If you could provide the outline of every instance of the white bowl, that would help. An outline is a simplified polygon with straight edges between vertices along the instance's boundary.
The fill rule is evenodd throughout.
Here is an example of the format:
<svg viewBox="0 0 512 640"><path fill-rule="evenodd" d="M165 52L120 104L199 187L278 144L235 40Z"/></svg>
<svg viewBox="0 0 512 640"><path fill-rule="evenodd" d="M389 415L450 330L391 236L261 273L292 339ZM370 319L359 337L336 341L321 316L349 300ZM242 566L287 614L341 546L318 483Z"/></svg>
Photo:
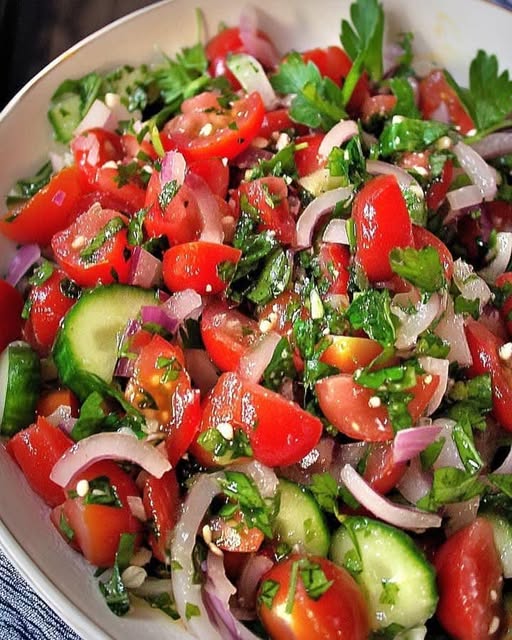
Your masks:
<svg viewBox="0 0 512 640"><path fill-rule="evenodd" d="M51 135L46 113L50 97L57 86L66 78L79 77L91 70L106 70L122 63L136 63L156 59L160 50L173 55L181 46L195 44L197 31L195 7L203 8L209 35L215 33L219 23L236 24L243 4L236 0L176 0L158 3L118 21L89 37L58 58L30 82L7 106L0 116L0 152L3 159L0 180L0 195L5 196L16 180L33 172L44 162L51 143ZM11 560L28 581L61 616L86 640L112 638L125 640L167 638L185 639L191 637L163 615L148 608L140 608L126 618L116 618L105 606L88 564L67 546L49 523L46 507L28 488L20 471L0 445L0 543ZM512 69L512 49L510 45L512 14L482 0L432 0L425 2L402 0L384 0L386 23L391 34L411 31L415 33L414 47L419 64L435 63L448 67L459 82L467 81L468 65L479 47L497 54L501 68ZM282 52L292 48L300 49L337 43L341 16L347 17L350 0L319 0L315 2L258 0L257 5L262 28L267 31Z"/></svg>

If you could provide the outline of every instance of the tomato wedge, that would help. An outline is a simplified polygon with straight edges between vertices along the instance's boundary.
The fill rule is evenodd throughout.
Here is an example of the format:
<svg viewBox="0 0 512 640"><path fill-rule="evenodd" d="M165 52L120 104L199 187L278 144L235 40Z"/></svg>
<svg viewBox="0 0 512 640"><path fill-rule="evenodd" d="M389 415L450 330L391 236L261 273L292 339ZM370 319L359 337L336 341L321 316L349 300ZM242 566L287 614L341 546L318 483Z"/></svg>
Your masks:
<svg viewBox="0 0 512 640"><path fill-rule="evenodd" d="M170 470L158 479L146 473L143 482L143 502L147 516L152 525L149 537L149 542L156 558L163 563L169 563L170 545L172 533L179 516L180 496L179 484L174 470Z"/></svg>
<svg viewBox="0 0 512 640"><path fill-rule="evenodd" d="M475 128L474 122L469 114L468 114L454 90L447 82L443 69L434 69L425 78L420 81L419 89L420 105L419 105L425 120L436 119L438 109L446 109L448 113L451 123L457 126L462 134L465 135Z"/></svg>

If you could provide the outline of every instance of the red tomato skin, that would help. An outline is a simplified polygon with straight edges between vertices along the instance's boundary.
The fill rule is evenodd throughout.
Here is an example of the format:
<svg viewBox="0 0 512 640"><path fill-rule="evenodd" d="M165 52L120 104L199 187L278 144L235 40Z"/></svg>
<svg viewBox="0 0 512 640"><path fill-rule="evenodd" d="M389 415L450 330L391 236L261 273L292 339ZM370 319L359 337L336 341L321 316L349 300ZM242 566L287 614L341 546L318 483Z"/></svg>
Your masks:
<svg viewBox="0 0 512 640"><path fill-rule="evenodd" d="M51 349L61 322L66 313L75 304L76 300L63 294L61 284L66 277L62 271L55 269L51 276L42 284L33 286L29 292L30 308L29 315L24 325L23 332L25 338L37 352L43 355L47 355Z"/></svg>
<svg viewBox="0 0 512 640"><path fill-rule="evenodd" d="M23 298L17 289L4 280L0 278L0 307L3 311L0 315L0 353L4 350L9 343L17 339L21 336L22 324L21 314L24 306Z"/></svg>
<svg viewBox="0 0 512 640"><path fill-rule="evenodd" d="M414 245L411 221L405 201L395 176L391 175L380 175L367 182L356 196L353 203L352 214L356 230L356 249L355 260L363 269L370 281L375 282L388 280L394 275L389 261L389 254L394 247L409 247Z"/></svg>
<svg viewBox="0 0 512 640"><path fill-rule="evenodd" d="M432 246L438 252L445 276L448 282L450 282L453 275L454 267L453 258L447 246L434 234L429 231L425 228L417 225L412 225L412 232L414 243L414 247L417 249L421 249L428 246Z"/></svg>
<svg viewBox="0 0 512 640"><path fill-rule="evenodd" d="M285 108L275 109L275 110L266 112L261 125L258 135L259 137L270 138L272 134L279 133L283 131L297 128L297 125L291 119L289 115L289 110Z"/></svg>
<svg viewBox="0 0 512 640"><path fill-rule="evenodd" d="M319 263L322 274L330 283L327 293L335 295L346 295L348 291L348 286L350 274L349 270L350 262L350 253L348 247L343 245L323 242L320 247L319 254Z"/></svg>
<svg viewBox="0 0 512 640"><path fill-rule="evenodd" d="M38 416L36 423L14 435L6 444L6 449L21 468L31 488L49 505L53 507L62 503L66 497L63 488L53 482L50 478L50 474L55 464L69 447L73 445L73 441L61 430L50 423L42 416Z"/></svg>
<svg viewBox="0 0 512 640"><path fill-rule="evenodd" d="M443 70L439 69L434 69L425 78L420 81L419 90L419 106L425 120L435 119L435 115L438 108L444 104L447 108L451 123L457 126L462 134L466 135L470 131L475 128L474 122L463 106L455 92L448 83Z"/></svg>
<svg viewBox="0 0 512 640"><path fill-rule="evenodd" d="M369 400L376 394L373 390L359 385L354 381L352 375L341 374L321 379L316 385L316 391L320 407L326 418L342 433L353 439L371 442L383 442L393 439L393 431L386 408L382 405L375 407L369 406ZM432 376L432 381L427 384L424 376L418 376L416 386L410 390L414 397L408 404L408 408L414 423L423 413L439 382L439 376Z"/></svg>
<svg viewBox="0 0 512 640"><path fill-rule="evenodd" d="M70 145L75 161L75 165L79 168L81 177L85 188L93 187L95 183L96 169L102 166L107 162L112 161L116 162L121 160L123 156L123 149L121 143L121 139L119 135L101 128L93 128L75 137L72 141Z"/></svg>
<svg viewBox="0 0 512 640"><path fill-rule="evenodd" d="M389 493L397 484L401 480L407 468L407 463L396 463L393 458L393 446L392 442L379 442L370 444L363 475L364 478L375 491L382 495Z"/></svg>
<svg viewBox="0 0 512 640"><path fill-rule="evenodd" d="M258 614L265 628L274 640L367 640L370 633L370 627L368 609L360 588L347 571L324 558L310 556L310 561L320 566L328 581L334 582L316 601L309 597L300 576L297 581L293 608L290 614L285 613L287 597L291 587L290 580L293 563L300 560L300 556L292 555L269 570L261 579L261 584L267 580L275 581L279 586L270 608L258 600Z"/></svg>
<svg viewBox="0 0 512 640"><path fill-rule="evenodd" d="M249 204L257 210L260 216L259 230L275 230L277 240L284 244L294 244L296 237L296 223L290 212L288 200L288 188L283 178L275 177L265 177L248 182L242 183L239 188L240 197L245 196ZM273 206L269 205L269 200L273 201Z"/></svg>
<svg viewBox="0 0 512 640"><path fill-rule="evenodd" d="M501 561L495 546L492 525L483 518L477 518L474 522L461 529L441 545L435 556L435 563L439 593L439 601L436 614L443 627L455 640L479 640L496 637L496 632L490 636L489 629L494 617L502 618L502 587L503 583Z"/></svg>
<svg viewBox="0 0 512 640"><path fill-rule="evenodd" d="M49 244L54 234L64 229L72 222L75 205L82 193L82 187L80 182L79 171L75 165L63 169L51 179L49 183L33 196L29 201L17 208L6 213L0 220L0 233L6 237L22 244L36 243L44 247ZM10 220L11 216L15 217Z"/></svg>
<svg viewBox="0 0 512 640"><path fill-rule="evenodd" d="M374 117L385 117L391 114L395 107L397 102L396 96L389 94L380 94L373 96L368 96L363 102L361 110L361 117L364 123L370 123Z"/></svg>
<svg viewBox="0 0 512 640"><path fill-rule="evenodd" d="M117 211L105 209L98 210L91 209L77 218L68 228L54 235L51 245L57 262L66 275L82 287L92 287L99 283L106 284L114 282L126 283L129 277L130 263L125 254L127 247L127 228L122 228L106 241L98 251L94 261L86 262L81 258L81 253L91 240L93 240L109 221L116 217L120 217L126 225L127 219ZM76 244L77 238L83 238L83 242Z"/></svg>
<svg viewBox="0 0 512 640"><path fill-rule="evenodd" d="M70 408L72 417L78 418L80 409L80 404L78 399L73 392L66 388L60 388L42 394L39 399L37 404L36 411L37 414L45 417L49 416L61 406L66 406Z"/></svg>
<svg viewBox="0 0 512 640"><path fill-rule="evenodd" d="M323 133L313 133L307 135L301 136L296 139L296 147L303 144L308 145L303 148L296 150L294 156L296 166L299 178L310 174L326 165L326 158L319 156L318 150L325 136Z"/></svg>
<svg viewBox="0 0 512 640"><path fill-rule="evenodd" d="M229 183L229 170L228 165L224 163L220 157L209 157L192 162L189 166L189 171L201 177L206 183L214 195L224 199L227 195Z"/></svg>
<svg viewBox="0 0 512 640"><path fill-rule="evenodd" d="M238 368L241 358L262 336L258 323L235 309L231 309L224 303L214 301L205 307L200 322L201 336L206 349L211 360L222 371L234 371Z"/></svg>
<svg viewBox="0 0 512 640"><path fill-rule="evenodd" d="M493 399L493 407L492 412L495 417L506 430L512 431L512 414L510 410L512 403L512 373L502 362L499 356L499 349L504 343L481 323L470 319L465 326L465 332L473 362L468 371L468 375L473 376L485 374L490 374Z"/></svg>
<svg viewBox="0 0 512 640"><path fill-rule="evenodd" d="M168 434L165 441L167 456L173 468L188 450L199 430L201 419L201 407L200 394L199 390L190 388L190 384L180 383L172 397L171 418Z"/></svg>
<svg viewBox="0 0 512 640"><path fill-rule="evenodd" d="M236 265L241 257L241 251L233 247L226 245L200 241L181 244L170 248L164 255L163 262L163 276L166 286L173 292L191 288L201 295L220 293L226 289L229 283L225 281L220 277L218 269L222 263L230 262Z"/></svg>
<svg viewBox="0 0 512 640"><path fill-rule="evenodd" d="M158 479L148 474L144 477L143 496L143 502L147 517L152 522L151 532L148 537L150 545L155 556L161 563L169 563L169 555L171 536L179 516L180 496L180 491L175 471L171 469Z"/></svg>
<svg viewBox="0 0 512 640"><path fill-rule="evenodd" d="M321 421L294 403L287 400L280 395L257 384L242 381L236 373L225 373L219 379L216 385L204 403L201 432L217 426L221 422L228 422L246 432L256 460L271 467L291 465L302 459L319 441L322 431Z"/></svg>
<svg viewBox="0 0 512 640"><path fill-rule="evenodd" d="M101 166L97 168L94 180L90 189L108 194L116 199L126 203L125 210L129 213L133 213L143 208L145 197L145 190L136 183L131 181L120 186L119 183L119 171L117 168Z"/></svg>
<svg viewBox="0 0 512 640"><path fill-rule="evenodd" d="M444 165L441 175L432 182L429 187L426 194L426 203L429 210L437 211L441 205L445 198L453 177L453 163L451 160L447 160Z"/></svg>
<svg viewBox="0 0 512 640"><path fill-rule="evenodd" d="M73 542L80 550L86 559L92 564L99 567L109 567L113 566L121 535L125 533L135 534L135 548L137 549L140 543L142 528L142 523L132 514L128 504L128 496L139 497L139 491L131 477L114 462L110 460L104 460L96 463L76 474L67 487L67 491L75 490L78 480L85 479L89 481L101 476L106 476L115 489L121 503L122 507L94 504L85 504L82 498L67 498L62 506L62 512L74 533Z"/></svg>

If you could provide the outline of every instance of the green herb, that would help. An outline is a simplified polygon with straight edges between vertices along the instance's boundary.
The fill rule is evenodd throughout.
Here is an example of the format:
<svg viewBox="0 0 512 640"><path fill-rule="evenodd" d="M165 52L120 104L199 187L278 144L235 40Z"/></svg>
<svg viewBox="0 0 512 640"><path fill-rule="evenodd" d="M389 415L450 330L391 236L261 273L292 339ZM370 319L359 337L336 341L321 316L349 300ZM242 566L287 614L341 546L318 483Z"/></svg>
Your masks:
<svg viewBox="0 0 512 640"><path fill-rule="evenodd" d="M59 529L64 535L66 539L70 542L74 539L75 533L70 524L63 511L61 511L59 521Z"/></svg>
<svg viewBox="0 0 512 640"><path fill-rule="evenodd" d="M234 429L234 434L232 439L228 439L223 436L218 429L212 428L204 431L198 438L198 442L201 447L223 461L230 461L238 459L236 458L252 457L253 452L246 434L240 429Z"/></svg>
<svg viewBox="0 0 512 640"><path fill-rule="evenodd" d="M253 302L260 305L264 305L277 297L287 289L292 275L292 268L289 258L283 249L279 247L274 250L268 257L262 270L254 286L247 292L246 297Z"/></svg>
<svg viewBox="0 0 512 640"><path fill-rule="evenodd" d="M428 356L438 358L446 358L450 350L450 345L438 336L430 331L426 331L419 336L416 347L416 356Z"/></svg>
<svg viewBox="0 0 512 640"><path fill-rule="evenodd" d="M89 491L83 500L84 504L97 504L119 508L123 506L118 495L116 488L110 482L109 478L105 476L100 476L88 481L89 485Z"/></svg>
<svg viewBox="0 0 512 640"><path fill-rule="evenodd" d="M258 602L263 605L270 609L272 608L274 599L278 592L280 587L279 583L273 580L268 579L262 583L258 597Z"/></svg>
<svg viewBox="0 0 512 640"><path fill-rule="evenodd" d="M174 620L178 620L180 617L176 607L175 601L173 599L170 592L166 591L155 595L146 595L142 597L152 608L161 610L161 611Z"/></svg>
<svg viewBox="0 0 512 640"><path fill-rule="evenodd" d="M295 596L297 587L298 579L299 561L297 560L292 563L290 575L289 588L286 601L285 611L288 615L292 613L295 600Z"/></svg>
<svg viewBox="0 0 512 640"><path fill-rule="evenodd" d="M326 131L347 115L341 104L344 104L341 89L330 79L322 76L314 63L304 61L299 53L293 52L280 65L277 74L271 77L271 82L274 89L283 94L291 94L295 95L290 107L290 117L296 122L315 128L320 128Z"/></svg>
<svg viewBox="0 0 512 640"><path fill-rule="evenodd" d="M478 298L472 300L468 299L461 295L458 295L453 298L454 304L454 312L458 314L464 314L469 315L475 319L478 319L480 315L480 301Z"/></svg>
<svg viewBox="0 0 512 640"><path fill-rule="evenodd" d="M144 231L143 229L144 221L148 212L148 209L143 208L134 213L130 220L128 224L128 236L127 234L128 243L132 246L141 246L144 241Z"/></svg>
<svg viewBox="0 0 512 640"><path fill-rule="evenodd" d="M102 89L102 93L110 92L120 96L122 104L131 112L138 110L143 111L146 107L150 98L147 92L151 91L149 70L146 65L135 67L129 65L125 65L115 69L104 77Z"/></svg>
<svg viewBox="0 0 512 640"><path fill-rule="evenodd" d="M421 452L420 457L421 462L423 470L427 470L430 469L441 453L445 443L446 438L442 437L429 445Z"/></svg>
<svg viewBox="0 0 512 640"><path fill-rule="evenodd" d="M17 181L13 189L6 199L6 203L8 207L25 201L32 197L50 181L53 171L51 163L47 162L39 169L35 176L23 179Z"/></svg>
<svg viewBox="0 0 512 640"><path fill-rule="evenodd" d="M382 6L377 0L357 0L350 6L350 14L352 25L346 20L342 20L340 39L343 47L353 62L351 69L344 82L342 96L342 104L346 105L349 101L359 78L364 70L368 71L372 80L378 81L382 78L383 64L383 46L384 14Z"/></svg>
<svg viewBox="0 0 512 640"><path fill-rule="evenodd" d="M125 405L124 409L128 411L125 415L114 413L109 413L106 407L105 396L98 391L93 391L85 400L82 405L79 417L75 423L71 432L71 436L76 442L91 435L104 431L115 431L122 427L128 427L132 429L136 435L142 434L141 427L144 421L141 415L130 405ZM124 402L124 397L117 395L112 387L109 391L118 402Z"/></svg>
<svg viewBox="0 0 512 640"><path fill-rule="evenodd" d="M125 227L125 224L121 217L117 216L108 221L101 230L89 243L86 248L80 252L80 258L83 262L88 263L94 262L98 251L123 228Z"/></svg>
<svg viewBox="0 0 512 640"><path fill-rule="evenodd" d="M397 598L400 588L396 583L389 579L381 578L382 591L379 599L379 603L394 606L396 603Z"/></svg>
<svg viewBox="0 0 512 640"><path fill-rule="evenodd" d="M397 100L393 113L395 116L396 114L413 119L420 119L421 115L416 105L414 92L411 84L406 77L399 77L395 76L387 81L387 83L391 89Z"/></svg>
<svg viewBox="0 0 512 640"><path fill-rule="evenodd" d="M165 385L167 382L176 381L182 369L181 365L176 357L171 357L159 356L156 361L156 365L157 369L162 369L164 370L160 377L160 382Z"/></svg>
<svg viewBox="0 0 512 640"><path fill-rule="evenodd" d="M427 121L399 116L395 116L390 123L384 129L379 139L379 152L382 157L388 157L398 152L411 151L422 151L450 132L450 126L436 121Z"/></svg>
<svg viewBox="0 0 512 640"><path fill-rule="evenodd" d="M296 146L293 144L289 144L279 151L271 158L267 160L260 160L256 166L250 172L249 180L253 180L267 176L288 176L293 178L297 177L297 172L295 162L295 154Z"/></svg>
<svg viewBox="0 0 512 640"><path fill-rule="evenodd" d="M199 617L201 614L200 609L197 605L193 603L187 602L186 605L185 610L185 614L186 620L190 620L193 617Z"/></svg>
<svg viewBox="0 0 512 640"><path fill-rule="evenodd" d="M390 253L389 259L392 268L395 273L423 291L429 293L437 292L446 286L446 282L442 265L437 250L429 245L420 249L415 249L410 247L402 248L394 248Z"/></svg>
<svg viewBox="0 0 512 640"><path fill-rule="evenodd" d="M200 349L204 350L204 345L202 340L199 321L189 318L184 322L180 328L180 338L184 348L189 349Z"/></svg>
<svg viewBox="0 0 512 640"><path fill-rule="evenodd" d="M167 208L180 189L180 186L177 180L172 180L164 184L158 197L159 205L163 211Z"/></svg>
<svg viewBox="0 0 512 640"><path fill-rule="evenodd" d="M483 467L483 461L475 445L471 424L467 421L455 423L452 432L452 438L457 448L461 460L466 471L475 474Z"/></svg>
<svg viewBox="0 0 512 640"><path fill-rule="evenodd" d="M464 425L481 430L485 430L486 426L485 416L492 408L492 391L491 378L489 374L484 374L465 381L457 381L450 389L447 394L448 408L448 417Z"/></svg>
<svg viewBox="0 0 512 640"><path fill-rule="evenodd" d="M450 467L444 467L434 470L434 477L431 491L417 502L417 507L431 511L435 511L445 504L466 501L474 497L482 494L485 490L485 483L478 478L478 476L461 469Z"/></svg>
<svg viewBox="0 0 512 640"><path fill-rule="evenodd" d="M337 514L338 512L337 506L340 493L340 488L333 476L328 472L324 472L320 474L317 473L312 475L311 482L309 486L310 491L313 493L316 501L323 510L329 513Z"/></svg>
<svg viewBox="0 0 512 640"><path fill-rule="evenodd" d="M326 575L319 564L308 559L304 558L299 561L299 573L307 594L311 598L314 600L318 600L332 585L334 581L332 580L327 580Z"/></svg>
<svg viewBox="0 0 512 640"><path fill-rule="evenodd" d="M225 479L219 480L222 489L225 495L232 499L242 512L249 528L254 527L258 527L267 537L272 538L272 531L270 521L270 511L267 505L261 496L257 487L252 479L243 473L235 471L229 471L225 470Z"/></svg>
<svg viewBox="0 0 512 640"><path fill-rule="evenodd" d="M29 284L39 286L45 283L52 275L54 271L54 265L47 260L43 259L41 264L36 268L32 275L29 279Z"/></svg>
<svg viewBox="0 0 512 640"><path fill-rule="evenodd" d="M229 284L233 278L236 272L236 263L228 260L227 260L218 264L216 268L218 277L224 282Z"/></svg>
<svg viewBox="0 0 512 640"><path fill-rule="evenodd" d="M108 606L113 613L118 616L124 616L130 610L130 603L128 591L121 577L121 572L128 566L134 551L135 535L123 533L121 536L115 560L110 579L106 582L100 582L99 585L100 590L104 597Z"/></svg>
<svg viewBox="0 0 512 640"><path fill-rule="evenodd" d="M293 361L292 349L288 340L286 337L282 337L275 349L271 359L264 372L263 377L263 382L266 387L273 390L278 390L286 378L294 378L296 375L296 370Z"/></svg>
<svg viewBox="0 0 512 640"><path fill-rule="evenodd" d="M297 318L293 324L293 332L294 342L300 353L304 361L303 382L306 393L314 388L316 382L322 378L337 373L337 369L319 360L330 344L330 340L324 336L324 332L325 324L324 319L316 320L309 318L305 319Z"/></svg>
<svg viewBox="0 0 512 640"><path fill-rule="evenodd" d="M504 494L510 499L512 499L512 474L500 474L492 473L487 475L487 479Z"/></svg>
<svg viewBox="0 0 512 640"><path fill-rule="evenodd" d="M396 332L391 316L389 291L387 289L380 291L376 289L369 289L369 290L356 294L346 313L348 319L353 329L356 330L362 329L371 338L375 340L385 347L393 345L396 338Z"/></svg>
<svg viewBox="0 0 512 640"><path fill-rule="evenodd" d="M360 136L355 136L348 141L344 148L334 147L331 151L328 157L328 168L331 176L342 178L342 185L346 186L350 184L356 189L363 183L367 176L366 167L366 160L362 150Z"/></svg>

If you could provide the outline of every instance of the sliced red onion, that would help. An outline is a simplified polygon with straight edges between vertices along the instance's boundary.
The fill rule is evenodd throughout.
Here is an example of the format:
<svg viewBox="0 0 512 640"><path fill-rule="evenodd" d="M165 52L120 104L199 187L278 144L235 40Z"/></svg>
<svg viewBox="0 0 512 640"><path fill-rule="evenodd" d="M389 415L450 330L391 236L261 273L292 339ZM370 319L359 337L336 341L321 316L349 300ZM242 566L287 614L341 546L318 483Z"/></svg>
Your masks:
<svg viewBox="0 0 512 640"><path fill-rule="evenodd" d="M200 390L202 398L214 387L219 377L219 373L209 358L207 352L202 349L186 349L184 352L187 372L188 372L194 384Z"/></svg>
<svg viewBox="0 0 512 640"><path fill-rule="evenodd" d="M490 201L495 198L497 191L497 187L496 170L485 162L485 161L473 148L466 144L460 141L452 148L455 154L461 167L470 178L473 183L479 188L485 201Z"/></svg>
<svg viewBox="0 0 512 640"><path fill-rule="evenodd" d="M126 378L130 378L134 374L135 370L135 359L123 356L123 357L118 358L115 369L114 374L115 377Z"/></svg>
<svg viewBox="0 0 512 640"><path fill-rule="evenodd" d="M263 575L272 568L273 564L272 560L266 556L258 554L252 554L244 566L241 573L237 584L238 588L238 603L241 608L250 611L254 611L256 607L256 596L260 581Z"/></svg>
<svg viewBox="0 0 512 640"><path fill-rule="evenodd" d="M147 516L144 505L142 499L138 496L127 496L127 500L128 506L133 516L142 522L147 522Z"/></svg>
<svg viewBox="0 0 512 640"><path fill-rule="evenodd" d="M183 155L179 152L172 150L173 151L166 152L162 159L160 174L160 181L162 186L175 180L178 185L182 185L185 181L186 167L187 169L186 161Z"/></svg>
<svg viewBox="0 0 512 640"><path fill-rule="evenodd" d="M17 285L21 279L28 271L41 257L41 252L40 247L36 244L28 244L20 247L14 255L9 265L6 281L13 286Z"/></svg>
<svg viewBox="0 0 512 640"><path fill-rule="evenodd" d="M475 273L472 266L459 258L454 263L454 267L453 280L463 297L469 300L479 300L480 313L491 298L492 293L489 287L486 283L479 275Z"/></svg>
<svg viewBox="0 0 512 640"><path fill-rule="evenodd" d="M236 157L233 162L233 165L241 169L253 169L261 160L270 160L274 155L273 153L265 149L261 149L253 146L250 146Z"/></svg>
<svg viewBox="0 0 512 640"><path fill-rule="evenodd" d="M455 314L452 297L448 295L446 306L446 310L434 330L435 333L451 347L447 357L450 363L455 362L464 367L472 365L472 359L464 328L464 318L462 314Z"/></svg>
<svg viewBox="0 0 512 640"><path fill-rule="evenodd" d="M412 504L416 504L422 498L430 492L432 485L432 477L431 473L423 471L419 457L411 460L403 476L397 484L397 488L403 497Z"/></svg>
<svg viewBox="0 0 512 640"><path fill-rule="evenodd" d="M162 272L162 262L141 246L136 246L133 252L130 265L130 271L128 283L137 286L144 288L151 288L160 281Z"/></svg>
<svg viewBox="0 0 512 640"><path fill-rule="evenodd" d="M93 135L87 135L87 131L82 134L77 135L73 141L73 148L87 153L86 158L86 163L92 166L97 166L99 161L100 145L97 137Z"/></svg>
<svg viewBox="0 0 512 640"><path fill-rule="evenodd" d="M434 421L433 425L441 427L438 439L443 438L445 439L444 445L439 455L432 466L435 469L446 467L452 467L460 469L465 469L457 449L457 448L452 436L453 430L455 423L453 420L446 418L440 418Z"/></svg>
<svg viewBox="0 0 512 640"><path fill-rule="evenodd" d="M396 433L393 444L393 458L395 463L405 462L415 457L429 445L436 440L442 429L440 425L431 425L429 426L419 426L401 430Z"/></svg>
<svg viewBox="0 0 512 640"><path fill-rule="evenodd" d="M0 277L4 278L6 275L10 264L14 258L17 252L17 245L11 240L0 234Z"/></svg>
<svg viewBox="0 0 512 640"><path fill-rule="evenodd" d="M512 446L511 448L505 459L502 463L493 473L500 474L512 474Z"/></svg>
<svg viewBox="0 0 512 640"><path fill-rule="evenodd" d="M243 380L257 383L262 377L264 372L271 360L277 346L282 337L276 332L270 331L260 338L241 358L238 367L238 372Z"/></svg>
<svg viewBox="0 0 512 640"><path fill-rule="evenodd" d="M423 530L429 528L436 528L441 526L442 520L437 514L422 511L409 507L396 504L374 491L371 487L351 465L345 465L341 472L341 479L354 498L366 509L385 522L404 529L413 530Z"/></svg>
<svg viewBox="0 0 512 640"><path fill-rule="evenodd" d="M503 132L492 133L471 145L475 152L485 159L491 159L510 154L512 153L512 131L501 131Z"/></svg>
<svg viewBox="0 0 512 640"><path fill-rule="evenodd" d="M317 445L302 459L298 463L285 467L281 467L279 470L280 475L297 483L305 485L310 484L312 475L316 473L322 473L328 471L332 473L333 469L334 439L327 437L321 439Z"/></svg>
<svg viewBox="0 0 512 640"><path fill-rule="evenodd" d="M450 363L448 359L432 358L434 357L425 356L418 359L419 363L427 374L436 375L439 379L437 387L429 402L424 415L431 416L440 405L447 388L448 381L449 365Z"/></svg>
<svg viewBox="0 0 512 640"><path fill-rule="evenodd" d="M140 313L143 324L154 324L162 327L171 333L175 333L180 323L174 318L169 315L164 306L149 305L141 307Z"/></svg>
<svg viewBox="0 0 512 640"><path fill-rule="evenodd" d="M76 418L72 417L71 407L67 405L59 405L50 415L46 416L46 420L52 424L53 426L58 427L68 434L71 432L76 422Z"/></svg>
<svg viewBox="0 0 512 640"><path fill-rule="evenodd" d="M230 465L230 469L243 473L252 478L263 498L273 498L276 493L278 485L278 479L274 471L270 468L255 460L251 460L250 462L240 462Z"/></svg>
<svg viewBox="0 0 512 640"><path fill-rule="evenodd" d="M447 124L451 124L451 118L449 112L447 103L443 100L431 115L431 119L440 122Z"/></svg>
<svg viewBox="0 0 512 640"><path fill-rule="evenodd" d="M280 61L280 57L272 44L258 34L258 20L257 15L253 7L246 5L243 9L240 16L240 37L244 46L245 51L260 61L266 68L275 68Z"/></svg>
<svg viewBox="0 0 512 640"><path fill-rule="evenodd" d="M496 236L496 254L492 261L484 268L479 271L479 275L489 284L494 284L498 276L505 272L512 256L512 232L498 232Z"/></svg>
<svg viewBox="0 0 512 640"><path fill-rule="evenodd" d="M349 241L347 231L347 221L343 219L332 219L328 224L323 234L322 240L325 242L338 244L349 245Z"/></svg>
<svg viewBox="0 0 512 640"><path fill-rule="evenodd" d="M198 319L203 309L203 301L201 296L193 289L185 289L185 290L172 294L164 303L163 307L164 307L169 315L174 318L180 323L184 322L188 318Z"/></svg>
<svg viewBox="0 0 512 640"><path fill-rule="evenodd" d="M350 139L359 134L359 129L357 123L352 120L342 120L331 128L324 137L318 149L318 155L327 158L333 148L340 146Z"/></svg>
<svg viewBox="0 0 512 640"><path fill-rule="evenodd" d="M227 60L227 65L245 91L249 93L255 92L259 93L267 111L273 110L278 105L278 99L270 82L260 62L254 56L244 53L229 56Z"/></svg>
<svg viewBox="0 0 512 640"><path fill-rule="evenodd" d="M88 130L95 128L102 128L110 131L114 131L118 123L113 123L111 118L112 112L103 101L96 99L93 103L83 119L77 126L73 133L76 136Z"/></svg>
<svg viewBox="0 0 512 640"><path fill-rule="evenodd" d="M199 240L213 243L222 244L224 238L224 234L222 224L222 217L220 212L218 203L209 187L201 177L190 172L186 174L185 183L193 190L201 214L202 222L202 229Z"/></svg>
<svg viewBox="0 0 512 640"><path fill-rule="evenodd" d="M443 514L448 520L444 528L448 538L459 530L473 522L477 516L480 501L480 497L477 496L467 501L447 504L443 507Z"/></svg>
<svg viewBox="0 0 512 640"><path fill-rule="evenodd" d="M414 292L396 294L391 303L391 311L400 321L400 325L396 332L396 338L395 345L397 349L407 349L415 345L419 334L427 330L438 316L441 308L441 297L436 293L432 294L429 299L425 302L421 299L418 300ZM414 307L415 311L411 313L411 305Z"/></svg>
<svg viewBox="0 0 512 640"><path fill-rule="evenodd" d="M368 173L372 175L394 175L397 179L399 185L402 190L413 187L414 185L416 191L423 197L423 191L418 183L412 175L400 167L396 165L382 161L376 160L367 160L366 167Z"/></svg>
<svg viewBox="0 0 512 640"><path fill-rule="evenodd" d="M455 212L460 211L479 204L482 202L482 194L479 188L474 184L472 185L467 185L448 192L446 197L452 211L446 216L445 221L447 223L459 216Z"/></svg>
<svg viewBox="0 0 512 640"><path fill-rule="evenodd" d="M59 486L65 487L75 475L95 462L103 459L107 459L131 462L141 467L156 478L160 478L165 472L171 469L169 461L151 445L146 442L126 433L105 432L92 435L79 441L66 451L53 467L50 477Z"/></svg>
<svg viewBox="0 0 512 640"><path fill-rule="evenodd" d="M53 203L58 207L62 206L63 203L66 198L66 192L62 190L58 190L54 195L52 198L52 203Z"/></svg>
<svg viewBox="0 0 512 640"><path fill-rule="evenodd" d="M340 187L326 192L322 194L309 203L299 218L296 225L297 235L297 248L307 248L311 245L314 228L323 215L331 210L340 202L348 199L352 195L353 191L352 187Z"/></svg>

